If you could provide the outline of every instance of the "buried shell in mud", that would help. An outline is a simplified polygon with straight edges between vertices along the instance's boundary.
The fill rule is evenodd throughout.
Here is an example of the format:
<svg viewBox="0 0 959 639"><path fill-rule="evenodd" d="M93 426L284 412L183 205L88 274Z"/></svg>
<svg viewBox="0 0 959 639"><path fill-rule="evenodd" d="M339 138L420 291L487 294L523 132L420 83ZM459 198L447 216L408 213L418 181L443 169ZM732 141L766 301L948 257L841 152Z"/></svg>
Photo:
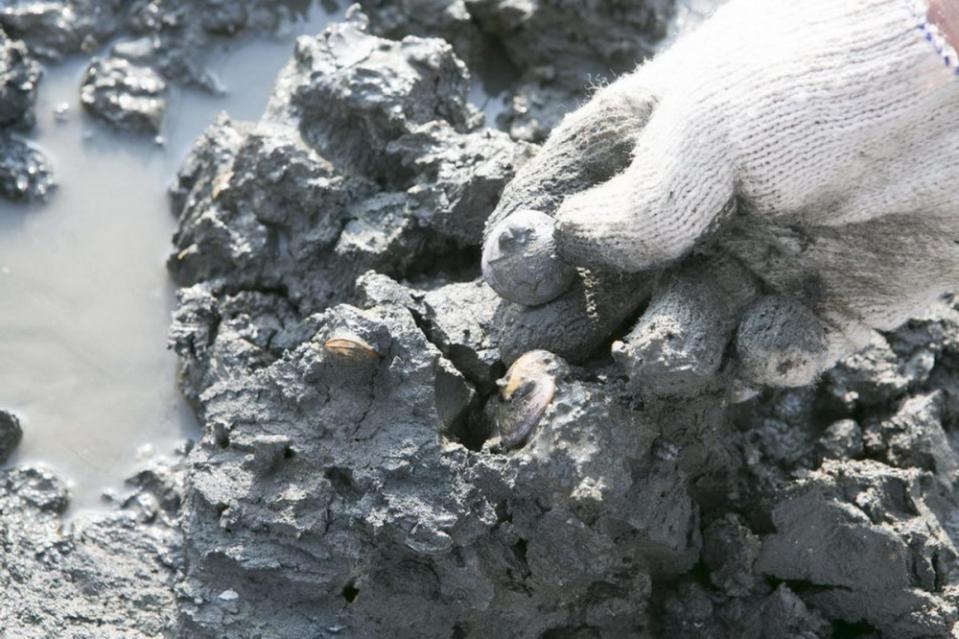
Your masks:
<svg viewBox="0 0 959 639"><path fill-rule="evenodd" d="M376 359L381 356L379 352L367 342L358 336L352 335L339 335L330 338L324 342L324 349L339 358L352 361L364 361Z"/></svg>
<svg viewBox="0 0 959 639"><path fill-rule="evenodd" d="M518 359L510 368L504 378L497 383L500 389L495 405L494 418L499 447L506 450L518 448L525 444L536 428L554 398L558 384L567 372L566 365L561 358L546 351L531 351Z"/></svg>

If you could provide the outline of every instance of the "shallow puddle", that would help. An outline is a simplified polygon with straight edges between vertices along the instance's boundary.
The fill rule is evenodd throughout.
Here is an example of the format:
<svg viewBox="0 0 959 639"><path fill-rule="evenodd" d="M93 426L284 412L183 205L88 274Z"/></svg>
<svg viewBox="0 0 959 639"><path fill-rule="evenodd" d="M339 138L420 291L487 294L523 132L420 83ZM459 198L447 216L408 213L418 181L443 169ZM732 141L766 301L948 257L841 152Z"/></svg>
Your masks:
<svg viewBox="0 0 959 639"><path fill-rule="evenodd" d="M172 450L180 440L198 435L194 418L175 388L175 356L164 348L174 293L164 266L175 224L165 192L192 143L221 109L237 119L257 119L262 112L277 74L290 57L296 35L319 32L334 17L319 8L280 35L231 41L214 54L211 66L229 93L218 98L191 91L173 91L160 145L150 137L116 134L89 119L78 106L78 88L85 61L79 60L46 67L36 111L38 126L31 136L53 161L59 186L48 205L21 206L0 201L0 408L13 410L23 421L25 439L10 463L46 463L72 483L74 508L97 507L102 489L116 486L136 466L136 451L146 445L162 453ZM68 105L63 122L54 117L60 105Z"/></svg>

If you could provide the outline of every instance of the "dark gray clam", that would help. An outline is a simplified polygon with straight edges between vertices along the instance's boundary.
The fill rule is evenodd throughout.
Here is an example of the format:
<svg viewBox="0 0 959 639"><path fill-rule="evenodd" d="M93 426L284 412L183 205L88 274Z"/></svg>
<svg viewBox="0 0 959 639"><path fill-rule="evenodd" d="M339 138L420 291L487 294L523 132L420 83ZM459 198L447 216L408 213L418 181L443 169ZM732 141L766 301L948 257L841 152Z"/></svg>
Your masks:
<svg viewBox="0 0 959 639"><path fill-rule="evenodd" d="M565 376L566 366L562 359L546 351L532 351L522 356L512 365L503 379L498 382L500 388L494 413L495 424L500 447L507 450L515 449L523 446L532 435L547 409L554 399L559 381Z"/></svg>

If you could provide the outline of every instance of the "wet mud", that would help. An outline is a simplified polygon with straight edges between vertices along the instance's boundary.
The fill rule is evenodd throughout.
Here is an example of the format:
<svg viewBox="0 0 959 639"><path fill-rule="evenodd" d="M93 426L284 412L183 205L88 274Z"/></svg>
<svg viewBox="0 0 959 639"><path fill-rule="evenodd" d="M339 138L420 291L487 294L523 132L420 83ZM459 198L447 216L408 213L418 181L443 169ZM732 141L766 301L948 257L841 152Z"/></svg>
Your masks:
<svg viewBox="0 0 959 639"><path fill-rule="evenodd" d="M70 492L50 471L18 464L0 472L0 587L13 605L0 608L0 636L21 637L527 637L547 639L612 637L949 637L959 617L957 595L959 371L959 313L953 300L872 341L807 388L737 392L723 377L724 353L690 328L711 325L654 290L655 277L597 279L580 271L560 303L534 309L500 299L481 277L483 228L508 182L566 110L587 95L589 74L622 70L675 34L677 17L694 15L667 3L515 2L508 0L369 0L321 32L298 39L261 117L218 116L195 142L169 190L176 227L165 264L177 291L169 342L179 361L179 386L203 430L171 459L148 461L110 499L110 512L63 523ZM0 11L0 22L40 60L100 32L48 33ZM484 63L493 57L508 65L504 114L492 122L469 100ZM255 18L257 5L210 4L217 35ZM123 128L145 114L141 68L114 86L138 86L137 99L93 104L127 105L131 115L105 119ZM184 62L161 49L135 62L173 85ZM0 412L0 456L18 440L19 419ZM648 305L677 330L631 326ZM663 357L641 363L628 356L640 339ZM715 296L709 280L688 279L682 285Z"/></svg>

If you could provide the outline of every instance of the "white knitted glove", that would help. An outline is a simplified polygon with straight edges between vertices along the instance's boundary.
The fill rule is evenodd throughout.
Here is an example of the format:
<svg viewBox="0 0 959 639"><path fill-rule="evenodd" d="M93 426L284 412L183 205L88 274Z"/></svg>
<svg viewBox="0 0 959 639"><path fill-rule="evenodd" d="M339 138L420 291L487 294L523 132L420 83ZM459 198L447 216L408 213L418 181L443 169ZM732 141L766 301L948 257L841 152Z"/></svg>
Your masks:
<svg viewBox="0 0 959 639"><path fill-rule="evenodd" d="M520 303L543 304L560 294L576 275L567 265L632 272L668 267L701 247L710 246L704 273L686 265L666 284L722 274L719 301L686 300L682 293L662 291L636 329L615 350L636 376L665 378L677 369L707 376L717 371L729 338L698 335L693 316L723 314L722 331L737 331L738 375L753 382L792 385L806 383L861 341L867 328L890 329L959 282L959 80L920 29L927 6L902 0L732 0L704 25L656 59L598 92L589 104L565 119L541 150L508 187L487 228L483 273L500 295ZM661 332L665 323L685 334L668 345L647 329ZM740 285L732 285L728 268L715 269L716 260L744 267ZM707 363L689 353L712 339ZM556 218L555 234L548 219L529 214L528 209ZM691 295L704 297L698 284Z"/></svg>

